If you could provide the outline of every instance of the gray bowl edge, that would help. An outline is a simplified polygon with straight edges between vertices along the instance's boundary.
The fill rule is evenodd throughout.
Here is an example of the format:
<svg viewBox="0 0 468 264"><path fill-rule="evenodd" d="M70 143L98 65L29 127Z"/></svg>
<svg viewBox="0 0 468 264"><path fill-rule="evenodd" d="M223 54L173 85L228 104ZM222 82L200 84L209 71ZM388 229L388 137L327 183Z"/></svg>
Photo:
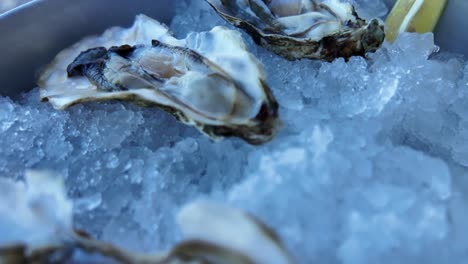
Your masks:
<svg viewBox="0 0 468 264"><path fill-rule="evenodd" d="M142 13L154 18L162 22L169 22L173 15L174 9L174 0L140 0L136 1L126 0L36 0L0 15L0 50L2 54L0 62L0 95L15 96L34 87L39 71L52 60L59 51L88 35L97 34L112 26L130 26L135 16Z"/></svg>

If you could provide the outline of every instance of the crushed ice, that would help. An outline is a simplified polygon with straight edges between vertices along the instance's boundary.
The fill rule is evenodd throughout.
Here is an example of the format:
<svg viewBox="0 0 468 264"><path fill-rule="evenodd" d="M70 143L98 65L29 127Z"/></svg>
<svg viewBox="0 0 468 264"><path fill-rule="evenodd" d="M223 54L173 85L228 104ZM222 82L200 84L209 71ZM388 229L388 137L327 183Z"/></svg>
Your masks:
<svg viewBox="0 0 468 264"><path fill-rule="evenodd" d="M392 45L387 43L367 60L357 57L346 63L341 59L328 63L306 61L288 62L254 45L248 36L244 35L250 49L265 65L269 83L280 104L284 128L275 140L265 146L255 148L233 138L216 144L159 111L117 102L79 105L65 112L53 110L49 105L37 102L38 92L33 90L16 101L0 97L0 173L16 179L28 168L50 169L65 175L68 195L84 204L74 213L78 226L96 236L127 248L148 250L168 248L181 238L174 221L176 212L184 204L197 198L208 197L246 209L275 229L299 263L464 263L468 257L468 104L468 65L463 58L442 51L438 53L431 34L404 34ZM202 1L180 1L177 16L172 20L171 28L178 35L209 29L215 25L227 25ZM388 10L382 1L357 1L374 5L366 11L373 16L381 16Z"/></svg>

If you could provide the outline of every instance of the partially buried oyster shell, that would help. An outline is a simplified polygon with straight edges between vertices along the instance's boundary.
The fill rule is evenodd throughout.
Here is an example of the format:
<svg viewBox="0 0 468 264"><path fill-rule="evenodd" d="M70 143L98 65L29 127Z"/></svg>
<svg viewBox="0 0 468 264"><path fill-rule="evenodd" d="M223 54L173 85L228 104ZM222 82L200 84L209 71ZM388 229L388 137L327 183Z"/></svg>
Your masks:
<svg viewBox="0 0 468 264"><path fill-rule="evenodd" d="M278 122L278 105L266 83L263 69L257 60L247 51L239 33L222 27L215 27L210 32L190 33L186 39L179 40L173 37L166 26L141 14L136 20L132 28L127 29L115 28L108 30L100 37L88 38L61 52L41 77L39 82L41 99L50 102L55 108L62 109L81 102L115 99L129 101L146 106L157 106L173 115L186 124L193 125L206 134L215 139L225 136L238 136L252 144L261 144L271 139L274 135Z"/></svg>
<svg viewBox="0 0 468 264"><path fill-rule="evenodd" d="M373 19L369 24L358 16L351 4L342 2L338 0L327 0L321 3L314 0L206 0L215 10L221 16L230 23L244 30L253 37L256 43L289 60L302 59L320 59L331 61L338 57L348 58L355 55L364 56L366 52L373 52L380 47L385 37L384 27L377 19Z"/></svg>
<svg viewBox="0 0 468 264"><path fill-rule="evenodd" d="M63 178L48 171L28 171L25 176L25 181L17 181L7 178L0 178L0 242L0 264L50 263L88 263L90 255L113 259L112 263L191 264L199 263L212 264L290 264L295 262L276 233L255 217L241 210L208 200L198 200L185 205L177 215L177 222L182 232L183 240L176 244L170 250L145 254L120 248L106 242L94 239L84 231L73 229L73 213L74 201L67 197Z"/></svg>

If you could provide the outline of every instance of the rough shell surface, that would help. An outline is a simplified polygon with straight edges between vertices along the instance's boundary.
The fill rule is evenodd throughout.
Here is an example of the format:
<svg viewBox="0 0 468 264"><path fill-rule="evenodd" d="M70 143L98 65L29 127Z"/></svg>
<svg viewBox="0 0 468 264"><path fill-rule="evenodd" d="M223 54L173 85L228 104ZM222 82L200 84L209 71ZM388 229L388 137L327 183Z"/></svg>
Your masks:
<svg viewBox="0 0 468 264"><path fill-rule="evenodd" d="M0 237L0 264L41 263L76 263L77 259L71 258L79 254L82 258L89 254L110 258L116 263L189 264L199 263L212 264L253 264L257 263L282 264L292 264L293 260L276 233L253 216L240 210L207 200L199 200L185 205L177 215L178 224L182 231L183 240L168 251L145 254L125 250L103 241L96 240L84 232L73 229L73 201L67 198L63 178L50 172L40 171L27 171L24 182L6 178L0 180L0 197L5 203L0 204L0 220L3 232ZM86 263L86 259L78 262Z"/></svg>
<svg viewBox="0 0 468 264"><path fill-rule="evenodd" d="M290 264L294 262L288 251L276 233L255 217L241 210L229 207L225 205L206 200L198 200L183 207L177 217L177 221L186 240L203 242L209 245L215 245L234 256L234 252L239 253L234 259L238 259L237 263L258 263L281 264ZM206 255L216 255L211 251L199 251Z"/></svg>
<svg viewBox="0 0 468 264"><path fill-rule="evenodd" d="M320 59L331 61L339 57L348 58L352 56L363 56L368 52L373 52L380 47L385 37L383 25L379 20L374 19L369 23L359 17L351 4L341 2L337 0L328 0L318 4L315 0L206 0L220 16L233 25L242 29L252 36L256 43L287 59L292 60L305 58L310 59Z"/></svg>
<svg viewBox="0 0 468 264"><path fill-rule="evenodd" d="M215 27L210 32L191 33L184 39L177 39L172 36L167 27L148 17L139 15L130 29L114 28L110 29L100 36L88 38L61 52L43 74L39 81L41 100L50 102L56 109L63 109L77 103L115 99L129 101L146 106L157 106L173 115L182 122L194 126L215 140L225 136L237 136L252 144L259 144L269 141L274 135L278 124L277 103L265 81L265 76L261 65L247 50L239 33L222 27Z"/></svg>

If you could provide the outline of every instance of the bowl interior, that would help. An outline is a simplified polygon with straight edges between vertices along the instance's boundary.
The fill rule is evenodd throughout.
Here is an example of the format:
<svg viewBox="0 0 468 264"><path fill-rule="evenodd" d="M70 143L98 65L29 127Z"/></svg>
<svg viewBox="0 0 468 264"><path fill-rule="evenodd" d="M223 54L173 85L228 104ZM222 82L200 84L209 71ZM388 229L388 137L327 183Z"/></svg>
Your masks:
<svg viewBox="0 0 468 264"><path fill-rule="evenodd" d="M54 58L59 51L86 36L99 33L112 26L130 26L137 14L143 13L162 22L168 22L173 15L174 7L172 0L141 0L137 1L129 0L82 0L78 1L70 0L36 0L0 15L0 30L2 37L0 48L2 55L0 62L0 95L15 96L34 87L38 75L41 69Z"/></svg>
<svg viewBox="0 0 468 264"><path fill-rule="evenodd" d="M0 63L0 94L13 97L34 87L41 69L54 58L58 52L85 36L99 33L112 26L130 26L136 14L143 13L162 22L169 22L174 13L174 0L141 0L137 1L127 0L82 0L78 1L68 0L34 0L26 4L0 15L0 31L2 38L0 42L0 49L2 56ZM468 10L468 0L449 0L443 16L435 32L436 44L447 50L468 55L468 32L464 30L468 25L468 20L464 18ZM386 0L388 5L392 5L395 0Z"/></svg>

